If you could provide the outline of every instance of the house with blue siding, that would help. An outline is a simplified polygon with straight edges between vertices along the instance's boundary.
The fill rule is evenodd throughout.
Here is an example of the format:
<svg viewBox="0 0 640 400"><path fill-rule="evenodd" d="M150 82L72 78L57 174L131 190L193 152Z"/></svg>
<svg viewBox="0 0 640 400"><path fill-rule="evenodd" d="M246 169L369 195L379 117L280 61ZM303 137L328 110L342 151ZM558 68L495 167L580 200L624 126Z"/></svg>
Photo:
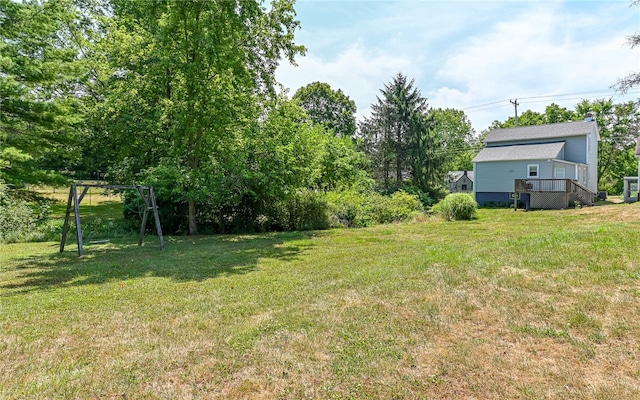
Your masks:
<svg viewBox="0 0 640 400"><path fill-rule="evenodd" d="M595 195L597 188L599 130L594 118L589 117L583 121L561 123L491 130L486 138L485 147L473 160L474 170L474 195L479 205L486 205L490 203L514 203L514 198L524 194L532 208L566 208L570 200L585 203L592 202L590 193ZM580 196L586 194L584 200Z"/></svg>
<svg viewBox="0 0 640 400"><path fill-rule="evenodd" d="M447 173L446 180L446 184L448 188L451 193L464 192L469 193L473 192L473 171L451 171Z"/></svg>

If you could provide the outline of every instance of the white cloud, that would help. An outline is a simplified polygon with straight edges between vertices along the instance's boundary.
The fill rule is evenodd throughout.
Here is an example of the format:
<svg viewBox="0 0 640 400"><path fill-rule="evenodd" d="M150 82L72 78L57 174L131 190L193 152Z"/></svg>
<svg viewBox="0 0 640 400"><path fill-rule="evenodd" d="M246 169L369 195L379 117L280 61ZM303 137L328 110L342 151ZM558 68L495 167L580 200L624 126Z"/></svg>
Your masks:
<svg viewBox="0 0 640 400"><path fill-rule="evenodd" d="M278 69L277 78L293 91L316 80L328 83L335 89L341 89L358 104L358 116L368 115L370 103L375 102L380 89L399 71L416 80L416 84L432 107L469 108L467 112L477 131L484 129L495 119L503 120L513 114L513 108L506 99L521 98L519 112L529 109L541 112L551 101L571 109L579 99L558 100L550 98L535 101L526 97L582 92L607 89L623 76L640 69L640 51L628 49L625 37L637 29L637 10L630 10L626 2L591 1L587 2L565 1L526 2L508 1L479 2L399 1L359 2L301 2L299 14L303 29L299 36L309 50L307 56L299 60L299 67L284 65ZM470 107L500 101L506 101L486 107Z"/></svg>
<svg viewBox="0 0 640 400"><path fill-rule="evenodd" d="M394 56L380 49L365 50L361 42L355 42L338 54L331 60L323 60L311 53L298 61L299 66L283 65L279 68L276 75L278 80L286 84L290 90L291 95L299 88L315 81L326 82L335 90L340 89L357 103L359 117L369 114L369 105L374 102L381 88L399 71L410 76L418 72L413 62L407 58Z"/></svg>
<svg viewBox="0 0 640 400"><path fill-rule="evenodd" d="M545 7L530 10L509 21L499 22L485 32L458 45L457 53L447 60L437 74L441 85L429 91L432 105L463 108L505 99L521 98L534 96L583 92L610 88L619 78L640 65L639 55L624 47L625 35L621 33L610 33L606 36L592 34L593 27L603 22L607 17L596 18L592 15L567 14L567 10ZM495 119L503 120L513 114L513 107L499 107L485 112L476 110L468 113L478 131L484 129ZM540 102L521 100L520 112L529 109L541 111L554 100L550 99ZM579 100L573 99L555 102L570 109Z"/></svg>

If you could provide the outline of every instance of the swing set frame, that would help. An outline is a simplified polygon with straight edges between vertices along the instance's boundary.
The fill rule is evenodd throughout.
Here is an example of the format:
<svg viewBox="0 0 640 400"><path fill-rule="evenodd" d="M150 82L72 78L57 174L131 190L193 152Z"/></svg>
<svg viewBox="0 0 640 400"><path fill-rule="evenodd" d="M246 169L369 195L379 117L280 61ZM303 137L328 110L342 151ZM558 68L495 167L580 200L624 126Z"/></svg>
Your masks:
<svg viewBox="0 0 640 400"><path fill-rule="evenodd" d="M63 252L65 245L69 228L69 223L72 207L75 216L78 250L78 256L84 255L84 249L82 237L82 231L79 206L87 193L91 188L97 188L123 190L137 190L145 204L138 242L138 246L142 245L146 225L148 217L149 211L153 211L154 220L161 250L165 249L164 241L153 186L127 185L92 184L73 183L70 188L60 246L60 252ZM79 188L83 188L79 196L78 194Z"/></svg>

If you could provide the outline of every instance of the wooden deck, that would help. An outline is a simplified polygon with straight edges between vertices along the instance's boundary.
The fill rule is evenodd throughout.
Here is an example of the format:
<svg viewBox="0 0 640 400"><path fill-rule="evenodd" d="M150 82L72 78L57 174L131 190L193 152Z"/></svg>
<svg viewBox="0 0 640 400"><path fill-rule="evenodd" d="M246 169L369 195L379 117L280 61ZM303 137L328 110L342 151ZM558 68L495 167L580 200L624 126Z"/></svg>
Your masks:
<svg viewBox="0 0 640 400"><path fill-rule="evenodd" d="M516 179L514 185L515 197L517 200L518 194L528 194L530 199L529 208L560 209L569 207L571 202L577 202L582 205L594 205L596 194L592 192L578 182L570 179Z"/></svg>

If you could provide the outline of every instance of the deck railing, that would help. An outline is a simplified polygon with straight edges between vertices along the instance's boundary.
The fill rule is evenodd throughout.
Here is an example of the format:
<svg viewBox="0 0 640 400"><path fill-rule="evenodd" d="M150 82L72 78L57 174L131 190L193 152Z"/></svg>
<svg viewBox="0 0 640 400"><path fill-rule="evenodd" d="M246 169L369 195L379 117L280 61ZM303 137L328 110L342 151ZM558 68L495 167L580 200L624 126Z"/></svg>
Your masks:
<svg viewBox="0 0 640 400"><path fill-rule="evenodd" d="M566 193L574 200L586 205L593 205L595 201L595 194L575 180L567 179L515 179L515 191L518 193Z"/></svg>
<svg viewBox="0 0 640 400"><path fill-rule="evenodd" d="M572 180L566 179L516 179L515 184L515 190L522 193L541 192L554 192L565 193L569 191L569 187L568 183Z"/></svg>
<svg viewBox="0 0 640 400"><path fill-rule="evenodd" d="M576 181L571 180L571 188L570 192L576 197L576 200L580 201L582 204L591 205L595 204L596 193L591 192L590 190L582 185Z"/></svg>

